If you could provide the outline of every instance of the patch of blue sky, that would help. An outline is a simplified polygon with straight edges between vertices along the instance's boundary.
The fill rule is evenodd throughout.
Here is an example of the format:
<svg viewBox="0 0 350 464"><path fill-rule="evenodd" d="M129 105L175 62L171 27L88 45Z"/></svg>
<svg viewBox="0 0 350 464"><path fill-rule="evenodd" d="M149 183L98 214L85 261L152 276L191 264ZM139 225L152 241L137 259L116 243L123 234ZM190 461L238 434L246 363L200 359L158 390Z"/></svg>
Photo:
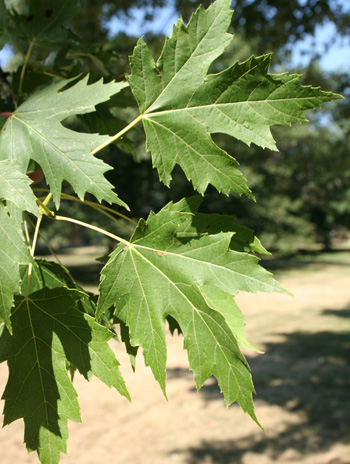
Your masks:
<svg viewBox="0 0 350 464"><path fill-rule="evenodd" d="M7 65L6 64L12 55L13 54L12 47L9 45L5 45L0 51L0 67L3 68Z"/></svg>
<svg viewBox="0 0 350 464"><path fill-rule="evenodd" d="M343 37L337 36L335 25L329 22L321 26L317 26L314 37L310 34L305 37L304 40L297 42L293 48L292 57L292 66L305 66L308 62L310 58L310 54L318 54L320 57L320 67L326 71L350 71L350 37Z"/></svg>
<svg viewBox="0 0 350 464"><path fill-rule="evenodd" d="M162 8L156 8L152 20L144 21L145 10L133 8L129 11L129 19L126 15L121 18L113 18L106 23L105 25L109 31L110 37L123 32L131 36L140 37L148 32L155 34L163 34L168 36L171 35L173 24L178 20L178 14L175 9L167 6Z"/></svg>

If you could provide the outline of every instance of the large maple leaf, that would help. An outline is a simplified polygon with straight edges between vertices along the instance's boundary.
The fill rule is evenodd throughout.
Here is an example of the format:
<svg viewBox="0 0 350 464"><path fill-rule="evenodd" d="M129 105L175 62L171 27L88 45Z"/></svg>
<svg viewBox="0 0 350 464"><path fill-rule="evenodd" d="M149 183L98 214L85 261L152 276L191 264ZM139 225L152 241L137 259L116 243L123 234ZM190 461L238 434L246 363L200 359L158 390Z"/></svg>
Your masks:
<svg viewBox="0 0 350 464"><path fill-rule="evenodd" d="M28 450L37 450L41 462L45 464L57 464L61 452L66 452L67 430L67 420L81 421L76 392L67 374L67 361L72 364L89 380L93 374L107 385L115 388L123 395L129 398L124 382L118 368L119 364L107 342L113 334L97 323L95 319L79 310L77 306L84 295L77 291L64 288L49 289L44 288L26 297L16 297L12 318L13 330L12 337L5 327L0 328L0 362L7 361L9 368L9 378L3 396L5 401L4 414L4 426L19 418L23 418L25 425L25 440Z"/></svg>
<svg viewBox="0 0 350 464"><path fill-rule="evenodd" d="M104 173L111 168L101 160L90 154L95 149L112 138L95 134L79 133L66 128L60 123L70 115L88 113L94 111L97 104L107 100L126 86L126 83L119 83L111 82L103 85L102 80L88 86L88 76L66 90L63 89L72 81L64 80L53 84L34 93L10 116L0 134L0 159L18 160L21 164L21 172L25 173L31 159L37 162L43 170L55 202L59 206L62 180L68 181L82 200L86 192L93 194L99 201L104 200L108 202L126 206L112 190L113 186L104 178Z"/></svg>
<svg viewBox="0 0 350 464"><path fill-rule="evenodd" d="M116 308L116 315L128 325L130 332L130 341L133 346L142 346L146 363L150 367L165 392L166 364L166 346L164 330L165 317L170 316L177 321L184 336L184 346L188 351L189 361L198 389L212 373L216 376L228 404L236 401L255 419L252 397L253 388L249 368L238 346L237 339L244 342L242 317L232 299L240 290L249 291L285 292L278 283L272 279L271 275L257 264L258 258L247 253L231 250L233 232L206 231L193 238L183 237L182 232L191 230L191 223L196 224L193 204L186 207L183 201L178 204L168 205L157 214L151 213L147 221L141 220L128 245L122 244L112 253L102 272L98 310L99 316L113 304Z"/></svg>
<svg viewBox="0 0 350 464"><path fill-rule="evenodd" d="M214 143L211 137L211 133L226 133L248 144L254 143L264 148L277 149L269 128L274 124L288 124L305 121L304 111L319 106L322 102L341 97L330 92L324 92L316 88L299 86L298 82L301 76L293 74L267 74L271 56L252 57L243 63L237 63L218 74L207 74L209 66L223 51L233 38L227 32L232 13L230 9L231 0L217 0L206 11L201 7L195 12L187 26L179 19L170 38L166 38L162 53L156 64L142 37L139 41L130 60L131 74L128 79L141 112L147 139L147 148L152 154L153 164L158 170L160 179L169 186L174 165L179 164L197 191L203 194L209 183L225 194L234 191L252 196L245 180L237 168L237 161Z"/></svg>

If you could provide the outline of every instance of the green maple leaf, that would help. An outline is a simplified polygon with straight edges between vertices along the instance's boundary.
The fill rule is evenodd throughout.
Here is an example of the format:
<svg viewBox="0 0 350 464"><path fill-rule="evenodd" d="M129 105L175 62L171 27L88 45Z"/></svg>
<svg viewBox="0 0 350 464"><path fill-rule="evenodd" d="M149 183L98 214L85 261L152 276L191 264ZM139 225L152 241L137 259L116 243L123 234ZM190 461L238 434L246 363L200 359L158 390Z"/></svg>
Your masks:
<svg viewBox="0 0 350 464"><path fill-rule="evenodd" d="M112 334L104 327L100 325L90 316L76 308L82 296L79 292L65 288L48 289L44 288L26 297L17 297L12 317L13 336L3 327L0 337L0 362L8 361L9 377L3 396L5 401L4 414L4 426L19 418L23 418L25 425L25 440L28 450L37 450L41 462L45 464L58 463L61 452L66 452L67 430L67 420L81 421L76 392L67 374L66 361L72 363L86 379L90 379L93 374L110 387L114 387L123 395L130 398L118 368L119 364L107 342Z"/></svg>
<svg viewBox="0 0 350 464"><path fill-rule="evenodd" d="M146 363L150 367L165 392L166 364L166 345L164 331L164 321L168 315L177 321L184 336L184 346L188 351L189 361L198 389L212 373L216 376L228 404L236 401L255 419L252 398L253 388L249 368L237 344L237 332L243 341L241 313L228 317L227 303L223 311L220 305L224 296L232 299L240 290L252 292L263 291L285 292L271 275L257 264L258 259L248 253L238 252L230 249L233 232L206 233L191 239L177 236L179 231L188 229L191 221L195 221L195 214L188 212L194 205L185 206L186 201L168 205L157 214L151 213L146 222L141 219L128 245L122 244L112 253L102 272L97 316L101 314L112 305L116 305L116 316L125 321L129 327L131 345L142 346ZM237 328L233 330L235 316Z"/></svg>
<svg viewBox="0 0 350 464"><path fill-rule="evenodd" d="M59 206L62 181L67 180L82 200L86 192L92 193L99 201L105 200L110 203L115 203L127 207L112 190L113 186L104 178L104 173L112 168L91 154L94 149L111 139L110 137L93 134L79 133L65 128L60 122L69 116L75 114L82 114L92 112L97 104L107 100L127 85L126 83L118 83L112 82L105 84L100 81L87 86L88 76L66 90L62 90L71 80L60 81L34 93L10 116L0 134L0 159L18 160L21 164L21 172L25 173L31 159L38 163L44 171L46 180L50 187L56 206Z"/></svg>
<svg viewBox="0 0 350 464"><path fill-rule="evenodd" d="M20 291L21 285L19 265L31 263L32 259L21 235L21 231L18 227L17 222L10 217L4 205L0 202L0 290L0 321L5 322L7 327L11 332L11 320L10 322L11 309L14 299L13 295Z"/></svg>
<svg viewBox="0 0 350 464"><path fill-rule="evenodd" d="M7 160L0 161L0 200L6 200L8 205L9 202L13 204L22 211L26 210L38 216L38 209L36 203L36 199L32 191L29 186L32 182L27 175L21 173L18 169L20 163Z"/></svg>
<svg viewBox="0 0 350 464"><path fill-rule="evenodd" d="M213 60L220 56L232 39L232 35L226 32L231 20L231 0L217 0L205 11L201 6L193 15L187 26L179 19L170 38L166 38L162 53L156 65L142 37L139 41L130 60L131 74L128 79L141 112L147 140L147 148L152 154L153 164L158 170L160 179L169 186L174 165L179 164L197 191L203 194L210 182L218 191L228 194L231 190L252 196L244 178L236 167L237 162L213 142L210 133L224 133L233 136L249 145L253 143L265 148L277 149L269 128L274 124L288 124L305 121L304 111L318 106L323 102L341 97L330 92L324 92L316 88L299 86L300 76L293 74L267 74L271 56L252 57L244 63L236 63L220 73L207 75L208 69Z"/></svg>

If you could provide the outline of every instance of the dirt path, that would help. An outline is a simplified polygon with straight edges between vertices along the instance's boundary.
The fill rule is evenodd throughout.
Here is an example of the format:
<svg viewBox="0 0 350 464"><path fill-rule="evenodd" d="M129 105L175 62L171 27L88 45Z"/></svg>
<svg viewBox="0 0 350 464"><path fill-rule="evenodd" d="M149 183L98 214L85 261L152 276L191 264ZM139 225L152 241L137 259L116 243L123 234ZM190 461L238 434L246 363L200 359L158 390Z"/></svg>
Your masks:
<svg viewBox="0 0 350 464"><path fill-rule="evenodd" d="M294 298L278 295L239 295L239 303L246 316L248 340L267 353L257 356L247 353L252 368L257 394L255 401L258 418L265 428L265 435L235 404L227 410L214 379L209 379L200 393L196 392L180 337L169 337L167 403L149 371L139 358L136 374L132 373L121 347L114 344L132 399L131 404L94 379L89 383L78 377L75 382L82 411L83 424L69 423L70 437L67 456L62 457L61 464L166 464L170 463L195 464L350 464L350 364L350 266L321 265L281 274L280 282L294 294ZM23 436L22 422L18 421L0 431L1 464L37 463L36 454L27 454L22 444ZM0 367L0 386L5 386L6 366Z"/></svg>

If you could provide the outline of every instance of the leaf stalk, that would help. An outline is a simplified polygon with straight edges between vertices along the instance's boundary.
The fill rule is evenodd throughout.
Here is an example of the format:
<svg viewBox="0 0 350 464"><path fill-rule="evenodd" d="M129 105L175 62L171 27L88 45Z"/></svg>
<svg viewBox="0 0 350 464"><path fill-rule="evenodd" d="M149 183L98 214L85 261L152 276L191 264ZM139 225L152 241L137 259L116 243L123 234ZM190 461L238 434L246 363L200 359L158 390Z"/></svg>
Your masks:
<svg viewBox="0 0 350 464"><path fill-rule="evenodd" d="M98 232L124 244L129 247L130 246L130 242L122 238L103 229L88 223L83 222L76 219L63 216L56 215L54 216L50 216L52 219L60 221L64 221L76 224L95 231Z"/></svg>
<svg viewBox="0 0 350 464"><path fill-rule="evenodd" d="M107 146L115 141L127 132L134 126L142 119L144 115L142 114L141 114L122 130L112 137L110 139L99 146L92 151L91 154L94 155L101 150Z"/></svg>

